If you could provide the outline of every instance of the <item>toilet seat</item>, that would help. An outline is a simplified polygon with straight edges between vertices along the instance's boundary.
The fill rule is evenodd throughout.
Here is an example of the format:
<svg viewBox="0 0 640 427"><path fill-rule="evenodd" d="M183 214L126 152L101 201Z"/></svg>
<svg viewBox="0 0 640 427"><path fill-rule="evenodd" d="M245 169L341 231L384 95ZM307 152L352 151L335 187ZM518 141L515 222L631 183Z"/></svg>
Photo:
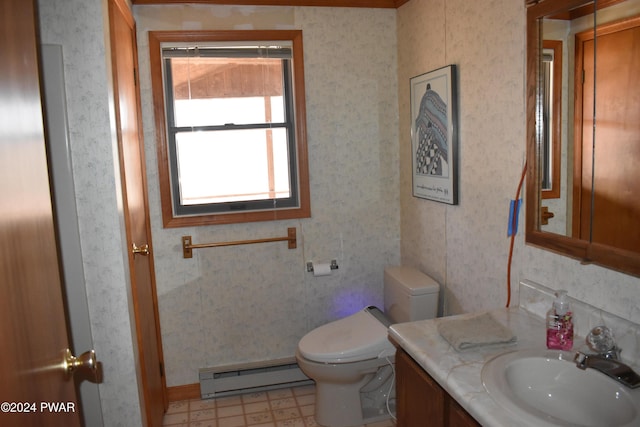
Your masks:
<svg viewBox="0 0 640 427"><path fill-rule="evenodd" d="M347 317L326 324L315 329L304 336L299 343L298 348L301 355L308 360L323 363L349 363L393 355L396 348L389 342L387 327L365 308L358 312Z"/></svg>

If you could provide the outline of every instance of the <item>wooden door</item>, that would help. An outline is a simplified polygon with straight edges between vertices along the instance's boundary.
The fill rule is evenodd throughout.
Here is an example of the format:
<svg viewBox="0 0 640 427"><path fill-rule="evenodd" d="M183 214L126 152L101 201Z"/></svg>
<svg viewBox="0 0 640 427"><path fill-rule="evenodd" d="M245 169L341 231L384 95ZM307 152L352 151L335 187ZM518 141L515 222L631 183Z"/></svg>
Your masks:
<svg viewBox="0 0 640 427"><path fill-rule="evenodd" d="M132 290L138 346L139 362L144 410L147 426L160 426L168 403L166 396L166 386L163 370L163 361L155 285L155 278L147 193L143 140L141 134L139 92L137 85L137 57L135 25L131 12L122 0L109 0L109 14L116 118L125 219ZM134 245L139 248L138 253L134 253Z"/></svg>
<svg viewBox="0 0 640 427"><path fill-rule="evenodd" d="M0 284L2 295L0 299L0 398L0 426L80 426L81 416L74 381L66 378L62 370L63 351L69 347L68 330L62 293L62 285L54 226L47 162L39 74L35 0L2 0L0 4L0 50L2 57L0 64L0 191L3 198L0 204Z"/></svg>
<svg viewBox="0 0 640 427"><path fill-rule="evenodd" d="M576 159L576 164L581 166L574 177L574 182L582 186L573 193L579 196L574 203L574 232L580 233L579 238L589 240L590 216L593 215L592 241L640 253L640 227L637 222L640 217L640 129L640 97L634 92L640 73L640 16L597 28L595 85L596 118L595 123L595 155L592 149L593 122L591 118L593 110L593 82L594 78L593 61L593 33L576 45L582 48L585 76L582 92L582 113L584 120L577 125L581 128L582 140L576 152L582 158ZM591 188L592 178L594 190L593 212L591 208ZM594 167L592 175L591 161L594 155Z"/></svg>

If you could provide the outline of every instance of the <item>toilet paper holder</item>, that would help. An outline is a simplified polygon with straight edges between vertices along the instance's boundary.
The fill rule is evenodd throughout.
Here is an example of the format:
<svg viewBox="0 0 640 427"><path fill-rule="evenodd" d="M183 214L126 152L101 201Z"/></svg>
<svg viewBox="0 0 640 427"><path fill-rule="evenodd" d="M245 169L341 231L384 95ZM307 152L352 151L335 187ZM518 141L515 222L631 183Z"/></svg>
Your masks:
<svg viewBox="0 0 640 427"><path fill-rule="evenodd" d="M336 260L335 259L330 261L330 269L333 270L337 270L339 267ZM314 262L310 261L306 263L306 266L307 272L313 272L314 270L313 263Z"/></svg>

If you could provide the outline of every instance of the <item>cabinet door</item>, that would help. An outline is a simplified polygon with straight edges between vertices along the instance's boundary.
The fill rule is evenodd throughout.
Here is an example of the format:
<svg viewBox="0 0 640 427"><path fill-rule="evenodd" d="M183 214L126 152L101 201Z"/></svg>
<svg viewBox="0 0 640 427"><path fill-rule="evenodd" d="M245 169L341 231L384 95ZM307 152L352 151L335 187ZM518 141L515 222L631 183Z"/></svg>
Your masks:
<svg viewBox="0 0 640 427"><path fill-rule="evenodd" d="M443 427L445 423L445 391L404 351L399 348L396 354L397 402L397 427Z"/></svg>
<svg viewBox="0 0 640 427"><path fill-rule="evenodd" d="M454 399L448 396L448 425L458 427L479 427L480 425L476 420L467 413L465 409L460 406Z"/></svg>

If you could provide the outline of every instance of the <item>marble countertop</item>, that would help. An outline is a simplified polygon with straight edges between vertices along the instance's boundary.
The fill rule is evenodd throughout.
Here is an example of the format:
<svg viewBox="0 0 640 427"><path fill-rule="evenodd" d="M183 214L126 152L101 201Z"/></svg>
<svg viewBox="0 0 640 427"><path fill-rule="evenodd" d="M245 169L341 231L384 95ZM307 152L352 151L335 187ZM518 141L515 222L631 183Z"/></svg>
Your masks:
<svg viewBox="0 0 640 427"><path fill-rule="evenodd" d="M396 324L392 325L389 330L390 337L408 353L424 369L473 417L484 426L524 426L523 420L500 407L488 394L482 384L481 371L484 364L492 358L507 351L536 348L546 349L546 335L544 323L542 319L522 309L516 307L489 311L496 321L511 329L517 337L517 343L508 345L480 347L472 350L456 351L439 333L437 327L438 323L447 321L450 317ZM480 313L470 313L454 317L462 318L475 316Z"/></svg>

